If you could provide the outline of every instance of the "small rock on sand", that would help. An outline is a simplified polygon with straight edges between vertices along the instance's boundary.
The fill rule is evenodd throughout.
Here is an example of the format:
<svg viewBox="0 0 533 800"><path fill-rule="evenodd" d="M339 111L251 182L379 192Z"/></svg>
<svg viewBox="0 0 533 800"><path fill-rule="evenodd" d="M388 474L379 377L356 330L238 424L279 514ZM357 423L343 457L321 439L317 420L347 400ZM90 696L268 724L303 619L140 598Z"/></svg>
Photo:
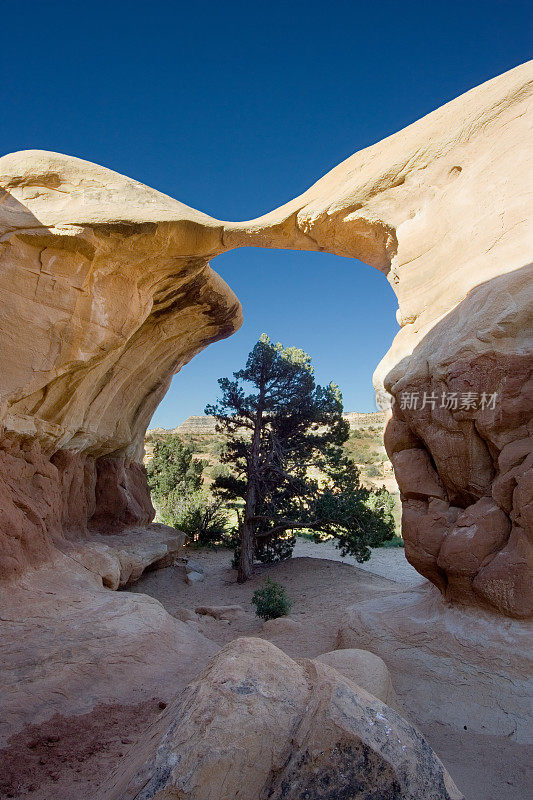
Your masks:
<svg viewBox="0 0 533 800"><path fill-rule="evenodd" d="M202 616L210 616L217 620L233 620L245 612L241 604L235 604L233 605L209 606L200 606L195 609L196 614Z"/></svg>
<svg viewBox="0 0 533 800"><path fill-rule="evenodd" d="M267 620L263 625L261 629L261 633L269 636L290 633L296 633L300 631L302 627L301 623L289 617L281 617L273 619Z"/></svg>

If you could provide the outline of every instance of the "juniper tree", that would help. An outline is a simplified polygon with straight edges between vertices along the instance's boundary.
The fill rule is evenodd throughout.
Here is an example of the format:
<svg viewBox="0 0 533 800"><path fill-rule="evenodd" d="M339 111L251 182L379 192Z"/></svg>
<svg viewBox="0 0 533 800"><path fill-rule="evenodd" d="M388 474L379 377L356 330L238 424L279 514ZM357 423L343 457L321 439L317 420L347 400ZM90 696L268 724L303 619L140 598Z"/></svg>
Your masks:
<svg viewBox="0 0 533 800"><path fill-rule="evenodd" d="M324 387L315 384L310 356L300 349L273 344L264 333L249 355L245 367L233 374L233 379L219 378L221 397L216 404L207 406L204 413L216 416L218 431L226 434L226 445L221 457L232 469L232 475L217 478L214 488L228 499L244 501L244 508L239 514L240 552L237 581L244 582L252 575L255 552L266 546L276 547L288 533L301 529L312 531L316 536L333 535L344 554L353 554L360 562L368 559L371 547L393 537L394 525L386 497L361 486L356 465L344 454L342 446L349 436L349 425L343 418L342 395L334 383Z"/></svg>
<svg viewBox="0 0 533 800"><path fill-rule="evenodd" d="M191 448L183 444L177 434L170 434L156 440L154 444L153 455L147 466L147 477L150 488L154 495L165 496L176 489L180 489L184 492L199 489L202 483L202 473L203 467L202 462L193 458L193 452Z"/></svg>

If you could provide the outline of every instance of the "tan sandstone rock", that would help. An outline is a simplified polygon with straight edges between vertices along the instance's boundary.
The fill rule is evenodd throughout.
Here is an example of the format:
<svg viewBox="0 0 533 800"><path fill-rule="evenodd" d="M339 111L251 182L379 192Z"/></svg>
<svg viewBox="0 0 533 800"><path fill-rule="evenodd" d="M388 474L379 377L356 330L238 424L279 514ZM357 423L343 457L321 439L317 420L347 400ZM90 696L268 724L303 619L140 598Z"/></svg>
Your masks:
<svg viewBox="0 0 533 800"><path fill-rule="evenodd" d="M242 316L239 302L228 287L209 267L209 258L223 250L222 224L156 191L102 167L64 155L29 150L0 158L1 209L0 214L0 351L2 355L2 383L0 389L0 465L3 482L2 497L0 575L8 577L53 555L53 541L66 534L83 536L89 527L105 533L122 526L145 525L154 517L141 460L145 428L176 371L209 343L228 335L239 327Z"/></svg>
<svg viewBox="0 0 533 800"><path fill-rule="evenodd" d="M400 330L373 377L379 401L386 406L392 402L392 416L385 439L404 501L403 533L407 559L451 600L472 604L485 603L509 616L524 617L532 613L533 515L531 462L525 464L532 447L533 377L533 329L530 176L533 170L532 123L533 62L529 62L477 87L401 131L345 160L301 195L275 211L227 231L225 243L321 250L358 258L384 272L398 297ZM494 536L492 515L478 515L475 550L484 556L461 582L456 579L465 550L449 547L439 560L440 547L453 532L456 518L483 498L492 497L514 526L510 536Z"/></svg>
<svg viewBox="0 0 533 800"><path fill-rule="evenodd" d="M211 606L200 606L195 609L195 614L202 616L209 616L217 620L234 620L245 612L241 604L234 604L233 605Z"/></svg>
<svg viewBox="0 0 533 800"><path fill-rule="evenodd" d="M389 671L383 659L373 653L366 650L349 648L336 650L317 656L314 660L328 665L358 686L390 707L400 711L398 701L392 683Z"/></svg>
<svg viewBox="0 0 533 800"><path fill-rule="evenodd" d="M404 498L405 556L450 599L470 604L485 603L508 615L524 618L531 610L532 523L531 466L526 454L531 451L533 395L533 350L528 176L531 172L531 63L526 63L474 89L399 132L345 160L298 198L257 219L240 223L221 223L130 179L75 158L34 150L0 158L1 214L0 279L5 303L0 308L0 347L3 379L0 396L0 470L2 475L0 531L3 541L0 573L7 577L52 556L55 540L94 528L101 532L150 522L153 513L141 464L144 431L173 374L208 343L234 332L242 320L239 302L209 266L209 258L243 245L325 251L361 259L385 273L398 297L400 331L375 374L377 394L386 406L391 400L394 425L385 440ZM462 511L491 496L513 525L511 535L490 547L476 573L454 581L462 555L451 548L439 561L440 549ZM490 517L480 516L477 523L477 541L492 537ZM432 519L430 542L423 531Z"/></svg>
<svg viewBox="0 0 533 800"><path fill-rule="evenodd" d="M260 632L266 636L280 636L297 634L302 628L301 623L297 620L286 616L267 620L263 624Z"/></svg>
<svg viewBox="0 0 533 800"><path fill-rule="evenodd" d="M422 736L396 712L323 663L304 660L296 663L272 644L258 639L239 639L226 646L165 713L168 728L154 745L155 755L145 763L132 782L114 782L109 798L131 796L141 800L176 797L185 800L270 800L328 799L360 796L387 797L397 795L408 800L449 800L462 797L444 768Z"/></svg>
<svg viewBox="0 0 533 800"><path fill-rule="evenodd" d="M0 584L0 606L2 610L2 680L0 690L0 747L5 746L6 740L26 725L44 722L58 713L66 717L89 712L102 703L133 704L157 696L172 697L198 672L217 651L218 647L188 625L170 616L159 602L147 595L111 591L103 586L100 578L67 555L58 553L52 561L26 573L19 581Z"/></svg>
<svg viewBox="0 0 533 800"><path fill-rule="evenodd" d="M209 266L210 258L235 247L254 246L326 251L363 260L386 275L398 297L400 331L375 374L376 393L385 406L394 399L385 442L403 492L406 557L458 607L436 600L422 605L394 596L387 612L366 609L366 624L350 620L343 647L367 646L390 661L388 648L404 652L440 648L429 664L442 681L439 699L445 708L451 667L442 648L455 637L468 657L464 686L477 669L487 687L478 717L502 729L523 722L522 670L506 663L523 652L521 623L467 607L478 604L513 618L532 613L533 423L530 191L532 66L529 62L483 84L399 132L345 160L301 196L256 220L233 224L217 221L129 178L73 157L39 151L16 152L0 159L0 565L7 733L32 718L47 719L56 711L88 710L100 699L141 693L154 680L188 678L214 646L147 598L108 591L135 578L143 567L173 555L150 524L153 514L142 461L144 432L173 375L205 346L236 331L242 319L239 300ZM363 752L388 775L404 781L425 746L416 738L403 775L383 754L382 742L350 687L344 695L357 711L357 729L344 729L342 698L313 709L316 731L301 725L302 737L282 767L292 787L310 776L299 757L308 742L318 775L330 774L332 762L349 774ZM298 667L289 694L280 696L279 680L264 683L272 695L266 733L304 714L300 702L319 673L331 693L340 680L323 666ZM201 737L183 754L192 764L202 749ZM330 752L326 736L340 736L345 747ZM496 668L482 644L498 642ZM182 709L192 736L200 719ZM213 699L202 682L189 691ZM430 753L424 767L435 771L444 780ZM396 631L382 624L387 614L396 621ZM380 625L388 645L378 648ZM277 663L276 670L294 670L293 664ZM140 529L147 531L144 545L137 538ZM498 706L504 695L512 710ZM463 403L473 392L476 404Z"/></svg>
<svg viewBox="0 0 533 800"><path fill-rule="evenodd" d="M451 603L443 598L434 586L427 584L383 598L373 599L347 608L339 630L338 648L367 648L384 659L394 679L394 687L401 703L405 703L409 710L409 718L426 728L433 723L461 731L466 730L487 736L499 736L523 743L532 743L530 702L533 667L531 625L528 621L507 619L494 611Z"/></svg>

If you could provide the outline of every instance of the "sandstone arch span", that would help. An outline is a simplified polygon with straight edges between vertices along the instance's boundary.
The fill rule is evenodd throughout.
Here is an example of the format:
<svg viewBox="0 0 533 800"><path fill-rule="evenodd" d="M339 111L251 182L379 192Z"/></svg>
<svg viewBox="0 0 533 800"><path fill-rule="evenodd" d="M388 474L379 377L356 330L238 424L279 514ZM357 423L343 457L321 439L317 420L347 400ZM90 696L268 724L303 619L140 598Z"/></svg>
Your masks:
<svg viewBox="0 0 533 800"><path fill-rule="evenodd" d="M241 306L227 285L211 269L208 262L223 251L248 245L326 251L363 260L385 273L398 297L401 329L374 376L379 401L396 400L385 438L403 495L406 555L450 600L484 604L509 616L524 617L531 613L530 577L533 526L531 236L526 213L532 67L531 62L483 84L389 138L350 157L295 200L256 220L234 224L215 220L137 182L75 158L36 150L0 158L2 299L1 322L2 381L0 399L2 498L0 522L2 576L8 580L50 557L66 541L85 541L89 529L104 532L151 521L152 510L140 462L144 431L173 374L208 343L232 333L241 323ZM445 393L498 396L494 408L441 408L437 400ZM435 407L402 408L403 392L436 398Z"/></svg>

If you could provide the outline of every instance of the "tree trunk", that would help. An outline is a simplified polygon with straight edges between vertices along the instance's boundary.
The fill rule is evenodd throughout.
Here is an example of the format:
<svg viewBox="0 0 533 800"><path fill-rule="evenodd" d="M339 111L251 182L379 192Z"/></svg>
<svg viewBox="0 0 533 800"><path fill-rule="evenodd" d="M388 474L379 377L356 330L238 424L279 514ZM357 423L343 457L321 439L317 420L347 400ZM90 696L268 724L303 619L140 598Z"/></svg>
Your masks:
<svg viewBox="0 0 533 800"><path fill-rule="evenodd" d="M239 583L244 583L253 575L253 565L255 544L254 539L254 526L245 522L241 528L240 543L241 547L237 581Z"/></svg>
<svg viewBox="0 0 533 800"><path fill-rule="evenodd" d="M253 567L255 544L255 523L250 521L256 512L257 495L256 495L257 465L259 450L259 444L260 430L254 432L248 476L244 518L240 532L240 556L237 581L240 583L246 582L253 574Z"/></svg>
<svg viewBox="0 0 533 800"><path fill-rule="evenodd" d="M240 584L245 582L252 576L255 546L255 533L256 523L251 521L256 514L259 471L260 445L263 420L263 410L265 386L264 376L262 376L257 413L256 417L247 473L247 489L245 505L244 519L240 533L240 542L241 548L237 580Z"/></svg>

